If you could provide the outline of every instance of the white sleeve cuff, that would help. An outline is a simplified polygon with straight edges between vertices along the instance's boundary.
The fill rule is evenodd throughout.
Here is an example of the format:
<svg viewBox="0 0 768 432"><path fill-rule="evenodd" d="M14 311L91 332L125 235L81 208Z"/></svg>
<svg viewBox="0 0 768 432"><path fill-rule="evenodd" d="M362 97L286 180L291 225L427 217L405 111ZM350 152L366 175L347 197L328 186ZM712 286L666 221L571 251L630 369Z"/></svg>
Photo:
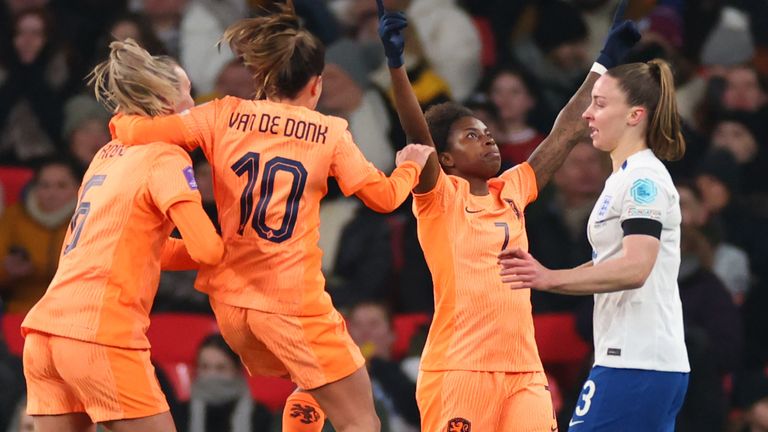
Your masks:
<svg viewBox="0 0 768 432"><path fill-rule="evenodd" d="M598 75L603 75L607 72L607 68L601 64L596 62L594 62L590 70L590 72L594 72L600 74Z"/></svg>

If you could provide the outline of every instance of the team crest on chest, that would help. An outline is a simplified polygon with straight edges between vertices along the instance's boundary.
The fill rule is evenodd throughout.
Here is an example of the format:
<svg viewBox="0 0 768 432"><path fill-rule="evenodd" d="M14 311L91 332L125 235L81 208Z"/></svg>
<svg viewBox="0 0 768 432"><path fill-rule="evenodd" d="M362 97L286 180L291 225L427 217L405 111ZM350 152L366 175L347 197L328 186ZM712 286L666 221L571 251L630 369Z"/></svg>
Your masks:
<svg viewBox="0 0 768 432"><path fill-rule="evenodd" d="M469 420L459 417L451 419L448 423L447 432L471 432L471 423Z"/></svg>
<svg viewBox="0 0 768 432"><path fill-rule="evenodd" d="M515 214L517 219L519 220L521 215L519 210L514 201L510 199L504 198L503 200L511 206Z"/></svg>

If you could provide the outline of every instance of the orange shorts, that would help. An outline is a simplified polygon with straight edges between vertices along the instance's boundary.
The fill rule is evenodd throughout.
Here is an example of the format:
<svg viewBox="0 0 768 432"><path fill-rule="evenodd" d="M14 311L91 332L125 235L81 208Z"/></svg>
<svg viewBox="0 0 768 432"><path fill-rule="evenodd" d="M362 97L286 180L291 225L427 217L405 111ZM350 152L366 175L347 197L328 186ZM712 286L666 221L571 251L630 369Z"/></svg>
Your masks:
<svg viewBox="0 0 768 432"><path fill-rule="evenodd" d="M420 371L417 384L416 396L421 416L422 432L470 432L474 431L535 432L552 432L558 430L545 374L541 372L514 373L469 371Z"/></svg>
<svg viewBox="0 0 768 432"><path fill-rule="evenodd" d="M339 312L333 310L327 314L316 316L294 316L271 313L228 305L217 301L210 299L222 336L239 356L251 375L288 377L302 389L311 390L347 377L362 367L365 361L359 349L347 331L345 321Z"/></svg>
<svg viewBox="0 0 768 432"><path fill-rule="evenodd" d="M169 411L168 404L156 378L154 368L150 362L150 351L113 347L31 331L26 335L23 354L23 362L27 388L27 414L32 415L55 415L85 412L94 423L115 420L141 418Z"/></svg>

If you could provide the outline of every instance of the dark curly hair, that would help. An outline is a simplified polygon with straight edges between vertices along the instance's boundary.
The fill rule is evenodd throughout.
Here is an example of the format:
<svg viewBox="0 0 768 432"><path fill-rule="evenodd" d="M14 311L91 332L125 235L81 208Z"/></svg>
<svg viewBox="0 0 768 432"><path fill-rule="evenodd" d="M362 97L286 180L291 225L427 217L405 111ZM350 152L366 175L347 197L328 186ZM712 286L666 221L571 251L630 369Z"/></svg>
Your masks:
<svg viewBox="0 0 768 432"><path fill-rule="evenodd" d="M458 120L465 117L475 117L474 113L469 109L461 105L454 102L448 102L432 106L426 111L425 115L429 130L438 153L447 151L449 150L448 139L452 125Z"/></svg>

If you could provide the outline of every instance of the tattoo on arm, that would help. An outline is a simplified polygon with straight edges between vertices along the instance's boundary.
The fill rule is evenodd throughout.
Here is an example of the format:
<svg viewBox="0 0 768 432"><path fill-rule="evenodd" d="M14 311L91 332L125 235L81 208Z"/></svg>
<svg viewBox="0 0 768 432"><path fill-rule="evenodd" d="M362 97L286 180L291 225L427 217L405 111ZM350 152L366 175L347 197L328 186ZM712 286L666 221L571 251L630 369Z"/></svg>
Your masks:
<svg viewBox="0 0 768 432"><path fill-rule="evenodd" d="M589 138L589 129L586 121L581 118L582 113L587 109L591 100L591 92L594 84L599 77L598 73L590 72L581 86L564 108L560 112L549 135L545 138L530 157L528 161L535 173L538 189L542 190L562 164L569 153L578 142Z"/></svg>

